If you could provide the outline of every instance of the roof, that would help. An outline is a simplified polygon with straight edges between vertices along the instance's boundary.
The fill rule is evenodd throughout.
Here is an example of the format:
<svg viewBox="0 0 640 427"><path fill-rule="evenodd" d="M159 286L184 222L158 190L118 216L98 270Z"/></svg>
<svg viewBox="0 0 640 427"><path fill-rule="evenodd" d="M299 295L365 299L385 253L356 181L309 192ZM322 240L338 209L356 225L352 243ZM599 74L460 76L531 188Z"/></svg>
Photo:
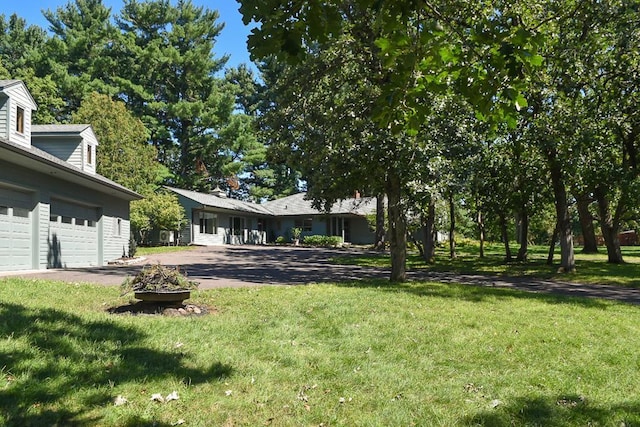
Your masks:
<svg viewBox="0 0 640 427"><path fill-rule="evenodd" d="M35 125L35 124L31 126L31 134L80 134L88 128L90 128L90 124L55 124Z"/></svg>
<svg viewBox="0 0 640 427"><path fill-rule="evenodd" d="M14 143L0 137L0 152L4 151L0 158L7 161L31 168L40 172L51 175L70 182L87 187L96 189L104 193L116 195L127 200L135 200L142 199L141 195L123 186L100 175L88 173L73 165L31 145L27 146Z"/></svg>
<svg viewBox="0 0 640 427"><path fill-rule="evenodd" d="M260 204L231 199L214 195L170 187L165 188L194 201L204 207L210 207L234 211L273 216L285 216L318 215L322 214L322 212L312 207L312 201L305 199L306 193L298 193L290 196ZM376 203L374 198L361 198L357 199L348 199L334 203L330 213L335 214L347 214L363 216L375 213Z"/></svg>
<svg viewBox="0 0 640 427"><path fill-rule="evenodd" d="M293 195L267 202L263 206L277 216L317 215L323 213L312 206L312 200L306 199L306 193L298 193ZM348 214L362 216L376 213L376 202L375 198L367 197L362 198L351 198L335 202L330 209L330 214Z"/></svg>
<svg viewBox="0 0 640 427"><path fill-rule="evenodd" d="M259 204L221 197L211 194L202 193L198 192L170 187L165 187L168 189L176 193L194 201L205 207L211 207L228 210L245 212L249 213L265 215L271 215L271 212L262 205Z"/></svg>
<svg viewBox="0 0 640 427"><path fill-rule="evenodd" d="M4 92L5 90L10 88L14 86L22 86L25 91L27 96L31 102L34 109L37 109L37 104L25 84L22 80L10 79L3 79L5 80L0 79L0 92Z"/></svg>

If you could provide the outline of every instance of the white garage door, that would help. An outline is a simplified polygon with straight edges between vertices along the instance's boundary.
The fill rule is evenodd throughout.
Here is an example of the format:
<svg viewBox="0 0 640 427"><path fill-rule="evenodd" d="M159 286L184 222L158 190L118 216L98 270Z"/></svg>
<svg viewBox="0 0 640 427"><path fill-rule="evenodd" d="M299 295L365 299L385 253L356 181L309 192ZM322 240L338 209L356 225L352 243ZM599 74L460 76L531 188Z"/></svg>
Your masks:
<svg viewBox="0 0 640 427"><path fill-rule="evenodd" d="M2 187L0 187L0 271L24 270L33 268L32 256L32 217L33 199L32 194Z"/></svg>
<svg viewBox="0 0 640 427"><path fill-rule="evenodd" d="M48 268L81 267L94 266L98 265L98 244L97 209L76 204L66 201L52 199L49 229L50 253L48 259Z"/></svg>

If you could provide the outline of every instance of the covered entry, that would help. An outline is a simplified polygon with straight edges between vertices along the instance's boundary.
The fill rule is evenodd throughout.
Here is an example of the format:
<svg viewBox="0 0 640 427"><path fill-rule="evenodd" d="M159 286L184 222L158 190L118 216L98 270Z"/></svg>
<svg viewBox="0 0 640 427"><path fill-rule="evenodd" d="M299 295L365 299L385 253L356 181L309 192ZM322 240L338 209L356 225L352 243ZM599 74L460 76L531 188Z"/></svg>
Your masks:
<svg viewBox="0 0 640 427"><path fill-rule="evenodd" d="M52 199L49 223L47 268L59 268L100 265L99 264L98 208L87 206L64 200Z"/></svg>
<svg viewBox="0 0 640 427"><path fill-rule="evenodd" d="M18 190L11 188L0 186L0 271L34 269L33 254L32 223L34 202L33 193Z"/></svg>

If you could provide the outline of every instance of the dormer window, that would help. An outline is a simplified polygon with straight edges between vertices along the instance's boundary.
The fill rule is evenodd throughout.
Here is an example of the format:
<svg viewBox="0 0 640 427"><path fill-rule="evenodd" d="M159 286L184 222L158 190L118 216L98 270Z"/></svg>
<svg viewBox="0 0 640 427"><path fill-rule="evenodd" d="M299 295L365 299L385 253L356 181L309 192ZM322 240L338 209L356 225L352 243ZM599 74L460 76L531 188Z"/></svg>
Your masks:
<svg viewBox="0 0 640 427"><path fill-rule="evenodd" d="M24 129L25 113L24 108L18 106L17 108L16 121L16 131L21 134L24 134Z"/></svg>
<svg viewBox="0 0 640 427"><path fill-rule="evenodd" d="M87 145L87 155L86 157L88 166L93 164L92 150L92 146L91 145Z"/></svg>

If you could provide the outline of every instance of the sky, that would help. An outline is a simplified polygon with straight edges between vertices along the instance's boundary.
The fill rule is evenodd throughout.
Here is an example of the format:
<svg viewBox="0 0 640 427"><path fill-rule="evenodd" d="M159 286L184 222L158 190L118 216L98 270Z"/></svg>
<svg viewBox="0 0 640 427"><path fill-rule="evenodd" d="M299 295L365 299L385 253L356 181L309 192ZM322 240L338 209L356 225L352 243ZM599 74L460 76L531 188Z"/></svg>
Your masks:
<svg viewBox="0 0 640 427"><path fill-rule="evenodd" d="M225 26L213 49L216 57L226 54L231 55L226 67L234 67L242 63L250 65L250 60L246 45L246 38L251 30L242 23L242 15L238 12L239 4L234 0L192 0L192 4L219 11L219 22L225 22ZM55 10L74 0L0 0L0 14L4 14L6 19L14 13L25 19L29 25L37 25L48 30L48 23L42 14L42 10ZM103 0L103 4L112 9L112 14L118 14L122 8L123 0ZM171 0L174 5L175 0Z"/></svg>

